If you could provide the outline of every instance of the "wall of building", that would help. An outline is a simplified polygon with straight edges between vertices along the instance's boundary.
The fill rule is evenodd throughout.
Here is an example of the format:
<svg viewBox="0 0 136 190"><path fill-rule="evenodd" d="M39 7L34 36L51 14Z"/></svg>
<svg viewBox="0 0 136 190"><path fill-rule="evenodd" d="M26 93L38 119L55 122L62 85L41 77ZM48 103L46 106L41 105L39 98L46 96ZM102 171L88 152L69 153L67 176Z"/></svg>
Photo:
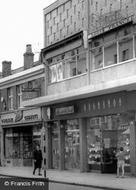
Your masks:
<svg viewBox="0 0 136 190"><path fill-rule="evenodd" d="M113 18L115 14L115 10L117 15L120 17L125 17L132 14L136 14L135 13L136 2L133 0L100 0L102 1L96 0L90 0L89 3L89 30L90 34L91 32L96 30L101 27L105 26L107 24L111 24L110 22ZM108 16L111 14L112 14L112 16Z"/></svg>
<svg viewBox="0 0 136 190"><path fill-rule="evenodd" d="M86 16L85 18L86 10L86 1L84 0L70 0L68 1L58 1L51 5L51 6L44 10L44 30L45 34L44 39L45 44L44 45L45 47L50 45L65 38L74 34L82 30L86 27Z"/></svg>
<svg viewBox="0 0 136 190"><path fill-rule="evenodd" d="M87 85L87 76L85 73L84 75L75 77L73 78L62 81L61 82L48 85L48 95L58 94L61 93L68 92L68 91L77 89L83 87Z"/></svg>

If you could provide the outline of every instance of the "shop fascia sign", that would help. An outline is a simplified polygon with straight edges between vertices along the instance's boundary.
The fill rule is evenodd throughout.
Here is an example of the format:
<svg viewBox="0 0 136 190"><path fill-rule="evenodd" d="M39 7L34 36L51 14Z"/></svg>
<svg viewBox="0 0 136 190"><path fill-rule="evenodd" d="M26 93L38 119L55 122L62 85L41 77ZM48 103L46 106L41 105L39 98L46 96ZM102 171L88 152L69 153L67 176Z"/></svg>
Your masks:
<svg viewBox="0 0 136 190"><path fill-rule="evenodd" d="M102 27L101 27L97 30L91 33L88 37L89 38L91 38L99 35L106 32L116 28L120 26L128 23L132 21L133 21L133 15L131 15L129 16L124 18L120 18L115 20L112 22L112 21L106 25Z"/></svg>
<svg viewBox="0 0 136 190"><path fill-rule="evenodd" d="M75 108L73 104L72 106L60 107L55 109L55 115L57 116L62 115L71 114L75 112Z"/></svg>
<svg viewBox="0 0 136 190"><path fill-rule="evenodd" d="M1 117L1 123L2 125L11 124L22 122L27 122L36 121L41 119L41 116L40 111L36 111L32 110L31 111L29 110L25 111L21 110L10 114L6 114L2 116Z"/></svg>

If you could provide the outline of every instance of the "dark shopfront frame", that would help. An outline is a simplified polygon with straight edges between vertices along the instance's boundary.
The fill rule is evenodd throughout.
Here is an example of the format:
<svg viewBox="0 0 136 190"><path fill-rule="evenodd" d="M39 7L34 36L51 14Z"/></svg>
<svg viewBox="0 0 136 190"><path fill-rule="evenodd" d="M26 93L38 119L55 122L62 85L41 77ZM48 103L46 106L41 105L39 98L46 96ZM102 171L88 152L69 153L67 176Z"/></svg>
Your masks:
<svg viewBox="0 0 136 190"><path fill-rule="evenodd" d="M125 118L127 116L131 124L131 132L130 152L131 156L130 160L131 166L131 172L132 174L136 174L136 168L135 170L136 162L136 149L134 145L136 144L135 125L135 118L136 102L134 101L136 97L136 92L134 91L128 92L124 91L116 93L103 95L95 97L72 101L70 102L53 105L46 107L46 120L47 138L48 140L49 138L48 129L50 129L53 123L53 122L57 121L59 126L65 120L78 119L79 121L80 135L80 172L84 172L88 171L87 155L86 144L86 137L87 133L84 127L82 126L87 126L87 119L90 118L105 116L111 115L124 114ZM59 169L63 170L65 169L64 156L61 151L65 147L61 147L63 140L62 142L63 137L59 140L60 148L60 154ZM49 143L47 139L47 142L47 168L51 168L51 160L49 148Z"/></svg>
<svg viewBox="0 0 136 190"><path fill-rule="evenodd" d="M34 127L36 127L40 129L42 129L43 123L42 121L36 122L23 123L18 124L4 125L2 126L3 134L3 145L4 161L3 165L20 166L32 166L33 164L32 160L33 158L32 154L33 150L36 145L34 145L34 142L37 141L37 136L34 135ZM8 130L8 129L12 131L12 142L13 140L13 131L15 131L15 133L19 132L17 138L18 136L19 144L20 147L22 143L23 148L18 151L21 151L19 157L11 156L13 157L6 158L6 141L5 131ZM28 154L26 149L26 152L24 149L24 145L28 150L27 145L27 140L28 140L32 143L31 146L31 151L30 149L31 154L30 158L26 158L27 154ZM31 133L26 133L27 131ZM22 134L21 136L19 135ZM40 139L41 141L41 136ZM22 138L22 142L21 141ZM13 149L12 151L14 151ZM23 150L23 153L22 151Z"/></svg>

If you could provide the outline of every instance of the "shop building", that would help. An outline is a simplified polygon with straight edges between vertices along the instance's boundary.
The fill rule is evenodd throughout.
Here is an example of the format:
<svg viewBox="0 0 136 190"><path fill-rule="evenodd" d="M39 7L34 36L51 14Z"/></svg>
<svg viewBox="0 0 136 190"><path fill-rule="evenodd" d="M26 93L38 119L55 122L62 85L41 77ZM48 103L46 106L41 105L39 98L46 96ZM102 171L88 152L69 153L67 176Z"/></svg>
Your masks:
<svg viewBox="0 0 136 190"><path fill-rule="evenodd" d="M26 45L26 51L24 54L24 66L15 70L11 70L11 62L5 60L2 64L2 77L0 80L0 112L1 120L0 118L1 136L1 164L4 166L31 166L33 157L32 153L36 145L37 144L41 145L44 143L40 141L42 141L44 134L41 110L41 108L36 109L32 108L22 108L21 105L22 101L26 100L30 100L34 98L43 96L45 95L44 72L44 67L41 63L40 59L36 62L34 62L34 56L31 45Z"/></svg>
<svg viewBox="0 0 136 190"><path fill-rule="evenodd" d="M42 125L41 112L40 108L38 109L31 109L16 111L10 113L2 114L1 117L1 124L3 129L4 153L4 161L3 165L8 166L32 166L33 152L34 149L36 145L37 144L41 145L41 133Z"/></svg>
<svg viewBox="0 0 136 190"><path fill-rule="evenodd" d="M136 103L135 99L136 91L136 52L136 40L135 15L130 6L129 1L127 1L118 9L117 5L119 1L109 1L105 7L105 1L98 2L96 1L89 1L89 10L92 10L100 19L98 24L98 19L90 19L90 11L85 16L88 28L82 28L69 36L66 36L53 44L46 44L42 52L46 75L45 80L46 95L40 98L36 98L30 101L23 101L21 105L28 107L32 105L42 107L43 114L43 118L45 122L46 144L46 168L66 170L64 169L76 169L82 172L92 171L96 171L104 173L112 173L116 172L116 162L115 155L120 146L123 146L126 152L125 167L126 172L136 175L136 133L135 129L136 123ZM52 16L51 11L55 12L60 5L56 3L45 10L45 18L49 11ZM106 10L101 13L101 9ZM135 6L134 0L132 5ZM109 7L109 2L112 3ZM47 35L45 30L45 36Z"/></svg>

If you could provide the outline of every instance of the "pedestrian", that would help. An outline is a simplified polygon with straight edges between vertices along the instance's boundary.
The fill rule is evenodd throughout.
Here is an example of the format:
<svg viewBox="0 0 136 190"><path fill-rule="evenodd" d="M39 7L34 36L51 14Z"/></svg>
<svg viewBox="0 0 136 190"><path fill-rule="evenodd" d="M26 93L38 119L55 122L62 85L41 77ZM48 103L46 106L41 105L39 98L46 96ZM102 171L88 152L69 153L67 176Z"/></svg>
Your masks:
<svg viewBox="0 0 136 190"><path fill-rule="evenodd" d="M121 176L119 175L120 169L121 167L121 173L122 171L121 177L124 177L124 173L125 159L125 152L123 148L124 147L120 147L120 149L118 153L116 154L117 160L117 177Z"/></svg>
<svg viewBox="0 0 136 190"><path fill-rule="evenodd" d="M38 144L36 147L36 150L34 150L33 155L34 162L34 166L33 175L35 175L36 168L37 169L39 169L39 175L43 175L41 173L42 161L43 159L42 154L42 150L41 152L40 147Z"/></svg>

